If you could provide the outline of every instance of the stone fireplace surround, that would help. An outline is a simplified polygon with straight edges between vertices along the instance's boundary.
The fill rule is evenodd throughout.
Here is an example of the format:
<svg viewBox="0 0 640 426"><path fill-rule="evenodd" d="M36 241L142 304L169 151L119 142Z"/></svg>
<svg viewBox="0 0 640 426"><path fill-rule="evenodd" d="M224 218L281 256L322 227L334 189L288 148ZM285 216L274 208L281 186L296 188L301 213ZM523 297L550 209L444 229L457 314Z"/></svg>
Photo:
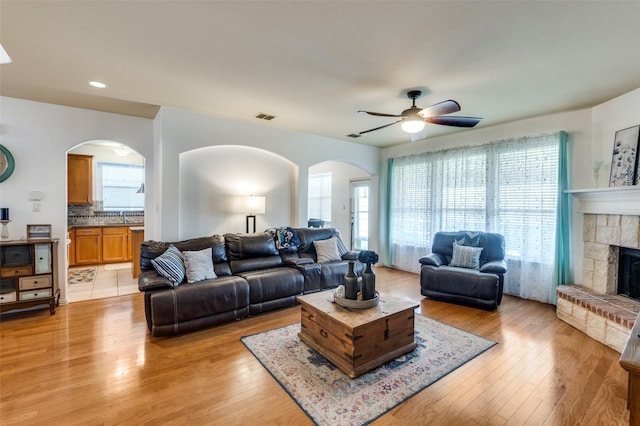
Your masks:
<svg viewBox="0 0 640 426"><path fill-rule="evenodd" d="M583 281L581 285L568 285L558 287L557 317L618 352L622 352L634 323L640 309L640 302L617 295L617 283L619 246L640 249L640 214L611 214L601 213L591 214L585 211L583 218L583 238L584 244L583 267ZM637 197L638 193L630 193L631 197Z"/></svg>

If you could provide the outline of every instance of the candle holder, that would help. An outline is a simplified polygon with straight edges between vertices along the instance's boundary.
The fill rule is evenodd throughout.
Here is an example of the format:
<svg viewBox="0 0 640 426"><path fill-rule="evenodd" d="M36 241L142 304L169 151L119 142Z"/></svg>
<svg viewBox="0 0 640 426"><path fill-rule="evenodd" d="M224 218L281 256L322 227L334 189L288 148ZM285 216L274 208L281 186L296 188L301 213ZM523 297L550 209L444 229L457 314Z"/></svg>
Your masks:
<svg viewBox="0 0 640 426"><path fill-rule="evenodd" d="M3 240L8 240L9 238L9 234L8 227L7 225L12 221L10 220L0 220L0 222L2 225L2 229L0 234L0 238Z"/></svg>
<svg viewBox="0 0 640 426"><path fill-rule="evenodd" d="M599 172L600 169L603 163L603 161L593 161L592 164L593 175L595 184L595 188L598 188Z"/></svg>

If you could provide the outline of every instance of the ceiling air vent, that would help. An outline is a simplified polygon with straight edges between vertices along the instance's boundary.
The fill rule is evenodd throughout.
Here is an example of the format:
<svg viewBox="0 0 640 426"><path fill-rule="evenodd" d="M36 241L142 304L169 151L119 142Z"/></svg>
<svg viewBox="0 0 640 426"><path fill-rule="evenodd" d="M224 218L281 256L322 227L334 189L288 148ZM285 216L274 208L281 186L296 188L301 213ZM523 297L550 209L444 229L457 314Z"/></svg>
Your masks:
<svg viewBox="0 0 640 426"><path fill-rule="evenodd" d="M363 135L353 133L348 135L347 136L347 137L354 138L358 138L362 136Z"/></svg>
<svg viewBox="0 0 640 426"><path fill-rule="evenodd" d="M259 119L261 119L269 121L277 117L272 115L262 113L258 113L255 117Z"/></svg>

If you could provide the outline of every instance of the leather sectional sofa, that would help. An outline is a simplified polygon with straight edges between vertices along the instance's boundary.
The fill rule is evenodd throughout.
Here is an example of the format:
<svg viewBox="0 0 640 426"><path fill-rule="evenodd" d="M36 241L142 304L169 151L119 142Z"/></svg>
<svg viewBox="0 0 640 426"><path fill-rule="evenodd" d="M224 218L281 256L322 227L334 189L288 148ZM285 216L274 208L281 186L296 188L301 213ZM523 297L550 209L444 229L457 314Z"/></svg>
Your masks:
<svg viewBox="0 0 640 426"><path fill-rule="evenodd" d="M145 314L148 327L153 336L178 334L293 305L299 295L335 288L341 284L348 267L348 260L357 260L357 252L349 251L342 242L339 231L331 228L312 229L308 228L289 229L297 236L296 243L283 248L271 234L234 234L216 235L174 242L144 241L141 246L141 274L138 279L139 290L144 293ZM210 249L216 278L191 283L185 282L177 285L157 272L152 261L165 252L171 244L182 252ZM328 240L335 236L337 240L339 259L318 263L314 242ZM361 272L363 265L356 261L357 273Z"/></svg>
<svg viewBox="0 0 640 426"><path fill-rule="evenodd" d="M419 259L421 266L420 280L421 294L433 299L453 303L489 310L495 310L502 301L504 276L507 271L505 259L505 244L504 237L500 234L494 233L459 231L461 232L437 232L434 237L432 247L432 253ZM454 245L461 245L480 251L476 264L462 266L454 262ZM471 234L473 241L468 241Z"/></svg>

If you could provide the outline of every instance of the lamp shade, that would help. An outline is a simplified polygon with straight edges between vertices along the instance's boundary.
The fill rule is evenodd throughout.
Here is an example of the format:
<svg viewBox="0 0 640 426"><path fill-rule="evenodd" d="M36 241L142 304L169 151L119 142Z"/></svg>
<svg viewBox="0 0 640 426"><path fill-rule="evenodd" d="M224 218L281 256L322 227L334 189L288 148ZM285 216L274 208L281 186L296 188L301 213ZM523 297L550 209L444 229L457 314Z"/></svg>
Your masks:
<svg viewBox="0 0 640 426"><path fill-rule="evenodd" d="M252 196L238 196L236 202L236 210L238 213L251 214L264 214L266 205L266 197L262 196Z"/></svg>

